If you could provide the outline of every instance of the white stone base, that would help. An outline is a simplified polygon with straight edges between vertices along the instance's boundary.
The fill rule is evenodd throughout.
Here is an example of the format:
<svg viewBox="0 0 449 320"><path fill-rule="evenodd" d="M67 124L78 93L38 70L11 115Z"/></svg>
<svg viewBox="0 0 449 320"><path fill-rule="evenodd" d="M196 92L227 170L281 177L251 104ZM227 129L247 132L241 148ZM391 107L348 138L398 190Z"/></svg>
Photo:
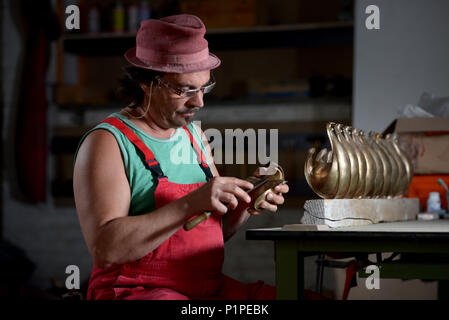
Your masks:
<svg viewBox="0 0 449 320"><path fill-rule="evenodd" d="M315 224L320 225L325 224L332 228L350 226L366 225L376 223L412 220L416 220L419 210L419 199L415 198L398 198L396 199L329 199L307 200L304 205L304 215L300 223L309 224Z"/></svg>

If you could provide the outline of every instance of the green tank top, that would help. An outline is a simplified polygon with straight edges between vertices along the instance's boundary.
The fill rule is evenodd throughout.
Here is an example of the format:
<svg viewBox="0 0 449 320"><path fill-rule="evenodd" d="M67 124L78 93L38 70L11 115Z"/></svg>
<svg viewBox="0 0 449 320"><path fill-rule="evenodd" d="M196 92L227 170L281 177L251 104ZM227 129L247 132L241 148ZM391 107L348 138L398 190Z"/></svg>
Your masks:
<svg viewBox="0 0 449 320"><path fill-rule="evenodd" d="M207 181L205 174L198 163L197 156L191 145L190 139L185 131L181 128L177 128L174 135L167 139L161 139L153 137L142 130L124 116L118 113L114 113L109 116L118 118L128 126L143 142L153 153L168 181L181 184L189 184ZM75 161L79 148L86 137L95 130L102 129L109 131L113 134L120 148L124 163L124 167L131 191L131 201L129 215L141 215L155 210L154 192L157 185L157 178L153 176L150 170L145 166L140 154L135 147L122 132L113 126L107 123L100 123L85 134L82 138L78 146L75 156ZM207 164L210 166L210 161L200 134L194 124L190 123L187 127L197 143L206 157Z"/></svg>

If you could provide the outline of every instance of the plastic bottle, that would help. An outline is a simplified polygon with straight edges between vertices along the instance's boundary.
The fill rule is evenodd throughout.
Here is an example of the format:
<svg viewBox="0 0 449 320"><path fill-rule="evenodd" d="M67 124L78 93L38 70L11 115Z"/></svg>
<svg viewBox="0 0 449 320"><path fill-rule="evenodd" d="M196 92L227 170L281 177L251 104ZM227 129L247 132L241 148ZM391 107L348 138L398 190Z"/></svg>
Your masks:
<svg viewBox="0 0 449 320"><path fill-rule="evenodd" d="M125 13L123 5L120 1L118 2L117 2L115 7L113 17L114 15L113 22L113 28L114 32L123 32L124 30Z"/></svg>
<svg viewBox="0 0 449 320"><path fill-rule="evenodd" d="M143 1L141 2L140 11L140 22L147 20L151 18L151 10L148 1Z"/></svg>
<svg viewBox="0 0 449 320"><path fill-rule="evenodd" d="M427 204L427 212L437 212L441 211L441 205L440 196L439 192L430 192L428 197Z"/></svg>
<svg viewBox="0 0 449 320"><path fill-rule="evenodd" d="M88 32L91 33L96 33L100 32L100 20L99 11L96 6L92 6L89 10L88 15Z"/></svg>
<svg viewBox="0 0 449 320"><path fill-rule="evenodd" d="M128 31L131 32L135 32L138 30L139 26L139 7L134 3L133 3L129 6L128 11Z"/></svg>

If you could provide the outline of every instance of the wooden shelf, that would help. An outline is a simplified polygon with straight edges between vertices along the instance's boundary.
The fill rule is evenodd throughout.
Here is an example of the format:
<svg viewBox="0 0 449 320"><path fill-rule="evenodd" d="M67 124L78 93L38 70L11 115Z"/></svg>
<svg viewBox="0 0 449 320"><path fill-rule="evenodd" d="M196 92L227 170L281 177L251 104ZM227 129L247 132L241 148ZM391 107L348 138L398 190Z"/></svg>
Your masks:
<svg viewBox="0 0 449 320"><path fill-rule="evenodd" d="M53 128L53 135L54 137L63 138L80 137L89 130L92 128L88 126L58 126Z"/></svg>
<svg viewBox="0 0 449 320"><path fill-rule="evenodd" d="M269 33L276 33L290 31L322 30L327 29L349 28L353 28L353 21L337 21L333 22L308 23L294 24L272 25L264 26L260 26L248 27L211 29L206 32L210 35L230 33L236 34L241 33L256 33L260 32Z"/></svg>
<svg viewBox="0 0 449 320"><path fill-rule="evenodd" d="M353 41L353 21L338 21L335 22L297 24L270 26L258 26L242 28L233 28L211 29L207 31L206 36L211 51L222 50L292 47L328 46L339 45L352 45ZM90 34L74 33L64 35L62 39L64 46L64 50L71 53L82 55L121 55L128 49L135 46L135 39L136 33L106 33Z"/></svg>
<svg viewBox="0 0 449 320"><path fill-rule="evenodd" d="M271 25L247 27L224 28L208 29L207 31L207 35L227 34L232 33L232 34L245 33L256 33L258 32L273 33L289 31L293 31L316 30L325 29L344 28L353 27L353 21L336 21L334 22L306 23L298 24ZM110 39L131 38L135 38L137 32L104 32L102 33L67 33L63 36L63 40L86 39Z"/></svg>

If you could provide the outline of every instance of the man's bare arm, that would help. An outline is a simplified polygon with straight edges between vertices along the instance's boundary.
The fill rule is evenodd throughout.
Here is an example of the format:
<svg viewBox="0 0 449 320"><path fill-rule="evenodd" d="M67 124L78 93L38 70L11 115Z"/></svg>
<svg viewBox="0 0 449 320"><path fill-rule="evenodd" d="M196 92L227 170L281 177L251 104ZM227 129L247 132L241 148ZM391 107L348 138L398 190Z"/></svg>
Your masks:
<svg viewBox="0 0 449 320"><path fill-rule="evenodd" d="M130 201L130 190L118 144L112 134L104 130L96 130L87 137L80 148L74 168L74 190L76 206L80 222L87 246L96 264L101 267L137 260L153 250L180 228L187 219L195 213L193 208L185 201L175 201L148 214L137 216L128 216Z"/></svg>
<svg viewBox="0 0 449 320"><path fill-rule="evenodd" d="M238 207L233 210L229 209L227 213L222 216L223 228L223 233L224 241L229 240L246 222L250 216L248 209L247 211L248 206L244 204L240 204ZM208 156L212 173L214 177L219 176L219 174L214 162L210 146L208 142L207 138L202 130L197 126L198 131L201 133L202 139L209 157Z"/></svg>
<svg viewBox="0 0 449 320"><path fill-rule="evenodd" d="M189 218L205 210L212 211L222 215L228 210L222 202L229 201L233 207L237 207L237 198L248 201L247 196L243 189L252 187L248 182L235 178L218 177L185 196L169 203L149 213L137 216L128 216L131 197L129 184L125 172L122 157L118 144L112 134L104 130L96 130L86 138L79 150L74 170L74 190L76 206L81 226L89 251L93 258L96 265L102 267L134 261L144 256L156 248L182 227Z"/></svg>

